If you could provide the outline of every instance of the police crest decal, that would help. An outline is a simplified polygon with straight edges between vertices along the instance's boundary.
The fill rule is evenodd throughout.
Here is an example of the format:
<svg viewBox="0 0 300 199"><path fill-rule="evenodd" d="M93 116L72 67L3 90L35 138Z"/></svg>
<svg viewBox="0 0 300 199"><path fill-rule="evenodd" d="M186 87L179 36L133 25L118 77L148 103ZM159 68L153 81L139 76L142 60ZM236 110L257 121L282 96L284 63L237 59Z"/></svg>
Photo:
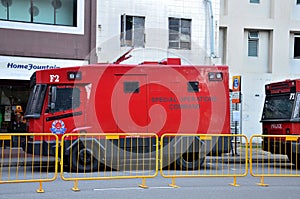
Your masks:
<svg viewBox="0 0 300 199"><path fill-rule="evenodd" d="M50 131L54 134L64 134L66 130L64 122L61 120L55 120L52 124L52 128L50 128Z"/></svg>

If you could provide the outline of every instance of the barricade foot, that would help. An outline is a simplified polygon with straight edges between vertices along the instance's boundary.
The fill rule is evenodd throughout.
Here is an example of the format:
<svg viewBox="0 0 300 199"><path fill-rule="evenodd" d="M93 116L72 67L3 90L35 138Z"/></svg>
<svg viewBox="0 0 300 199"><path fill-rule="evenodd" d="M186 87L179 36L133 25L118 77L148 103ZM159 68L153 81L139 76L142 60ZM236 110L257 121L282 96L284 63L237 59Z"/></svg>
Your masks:
<svg viewBox="0 0 300 199"><path fill-rule="evenodd" d="M237 187L241 186L240 185L235 183L230 183L229 185Z"/></svg>
<svg viewBox="0 0 300 199"><path fill-rule="evenodd" d="M175 180L175 178L172 178L172 183L167 186L169 186L175 188L180 188L180 186L177 186Z"/></svg>
<svg viewBox="0 0 300 199"><path fill-rule="evenodd" d="M240 186L240 185L236 183L236 177L234 177L234 182L229 184L229 185L237 187Z"/></svg>
<svg viewBox="0 0 300 199"><path fill-rule="evenodd" d="M138 186L141 188L142 188L146 189L150 187L147 186L142 184Z"/></svg>
<svg viewBox="0 0 300 199"><path fill-rule="evenodd" d="M269 184L265 184L264 181L264 177L261 177L261 182L256 184L259 186L261 186L265 187L269 186Z"/></svg>
<svg viewBox="0 0 300 199"><path fill-rule="evenodd" d="M265 187L269 186L269 184L261 183L257 183L258 186L261 186Z"/></svg>
<svg viewBox="0 0 300 199"><path fill-rule="evenodd" d="M78 182L76 179L74 182L74 187L71 189L75 192L81 191L80 190L78 187Z"/></svg>
<svg viewBox="0 0 300 199"><path fill-rule="evenodd" d="M179 188L181 187L174 184L169 184L168 186L175 188Z"/></svg>
<svg viewBox="0 0 300 199"><path fill-rule="evenodd" d="M139 187L144 188L144 189L149 188L146 184L146 179L144 177L142 180L142 184L139 185Z"/></svg>
<svg viewBox="0 0 300 199"><path fill-rule="evenodd" d="M80 189L75 187L74 187L71 189L75 192L81 191L80 190Z"/></svg>
<svg viewBox="0 0 300 199"><path fill-rule="evenodd" d="M42 187L42 182L40 182L39 185L39 189L36 190L37 193L44 193L44 191Z"/></svg>

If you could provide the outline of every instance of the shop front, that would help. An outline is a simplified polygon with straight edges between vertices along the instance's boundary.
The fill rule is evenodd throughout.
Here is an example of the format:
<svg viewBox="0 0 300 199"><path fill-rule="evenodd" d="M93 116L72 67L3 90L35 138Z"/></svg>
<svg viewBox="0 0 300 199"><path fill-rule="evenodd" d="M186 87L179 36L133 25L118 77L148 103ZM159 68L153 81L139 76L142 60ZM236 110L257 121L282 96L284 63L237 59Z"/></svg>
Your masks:
<svg viewBox="0 0 300 199"><path fill-rule="evenodd" d="M30 91L29 81L31 76L36 70L51 69L67 67L74 66L79 66L84 65L89 63L83 60L73 60L51 59L16 57L4 56L0 56L0 122L0 133L13 132L26 132L26 122L23 118L24 111L25 111Z"/></svg>
<svg viewBox="0 0 300 199"><path fill-rule="evenodd" d="M23 112L26 107L27 102L29 95L30 90L29 85L29 80L15 80L1 79L0 82L0 123L1 129L0 127L0 132L25 132L24 123L19 123L22 122L22 118ZM17 129L17 121L19 126ZM19 116L19 118L16 117Z"/></svg>

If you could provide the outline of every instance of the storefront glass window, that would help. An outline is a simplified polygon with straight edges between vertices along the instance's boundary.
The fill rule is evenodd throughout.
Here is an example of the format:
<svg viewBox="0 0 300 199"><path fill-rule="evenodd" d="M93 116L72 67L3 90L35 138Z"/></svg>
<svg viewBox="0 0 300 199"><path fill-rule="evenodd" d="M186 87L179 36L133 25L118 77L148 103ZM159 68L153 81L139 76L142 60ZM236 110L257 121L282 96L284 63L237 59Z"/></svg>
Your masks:
<svg viewBox="0 0 300 199"><path fill-rule="evenodd" d="M77 0L21 0L23 1L17 0L2 0L0 4L0 19L3 20L11 21L26 22L44 24L58 25L73 26L77 26Z"/></svg>
<svg viewBox="0 0 300 199"><path fill-rule="evenodd" d="M23 117L27 104L30 91L29 85L29 81L15 80L0 80L0 131L1 133L6 132L13 132L17 130L15 128L14 130L14 125L17 121L19 119Z"/></svg>
<svg viewBox="0 0 300 199"><path fill-rule="evenodd" d="M8 20L17 21L25 21L30 22L30 20L31 20L29 11L30 9L30 0L18 1L16 2L12 0L9 2L11 2L9 6L6 7L7 14L8 16ZM8 2L7 0L6 2Z"/></svg>

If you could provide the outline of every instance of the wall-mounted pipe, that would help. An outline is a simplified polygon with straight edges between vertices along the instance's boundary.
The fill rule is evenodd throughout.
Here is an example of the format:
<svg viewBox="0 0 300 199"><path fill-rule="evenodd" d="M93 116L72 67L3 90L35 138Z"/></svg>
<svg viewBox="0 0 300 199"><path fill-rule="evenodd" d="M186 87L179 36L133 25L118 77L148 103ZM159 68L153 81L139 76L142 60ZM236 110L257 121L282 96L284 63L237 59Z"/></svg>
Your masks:
<svg viewBox="0 0 300 199"><path fill-rule="evenodd" d="M211 58L215 58L216 57L215 52L215 40L214 23L214 16L213 11L212 4L211 0L204 0L207 4L209 8L210 20L211 29L210 32L210 48L211 52L210 54Z"/></svg>

